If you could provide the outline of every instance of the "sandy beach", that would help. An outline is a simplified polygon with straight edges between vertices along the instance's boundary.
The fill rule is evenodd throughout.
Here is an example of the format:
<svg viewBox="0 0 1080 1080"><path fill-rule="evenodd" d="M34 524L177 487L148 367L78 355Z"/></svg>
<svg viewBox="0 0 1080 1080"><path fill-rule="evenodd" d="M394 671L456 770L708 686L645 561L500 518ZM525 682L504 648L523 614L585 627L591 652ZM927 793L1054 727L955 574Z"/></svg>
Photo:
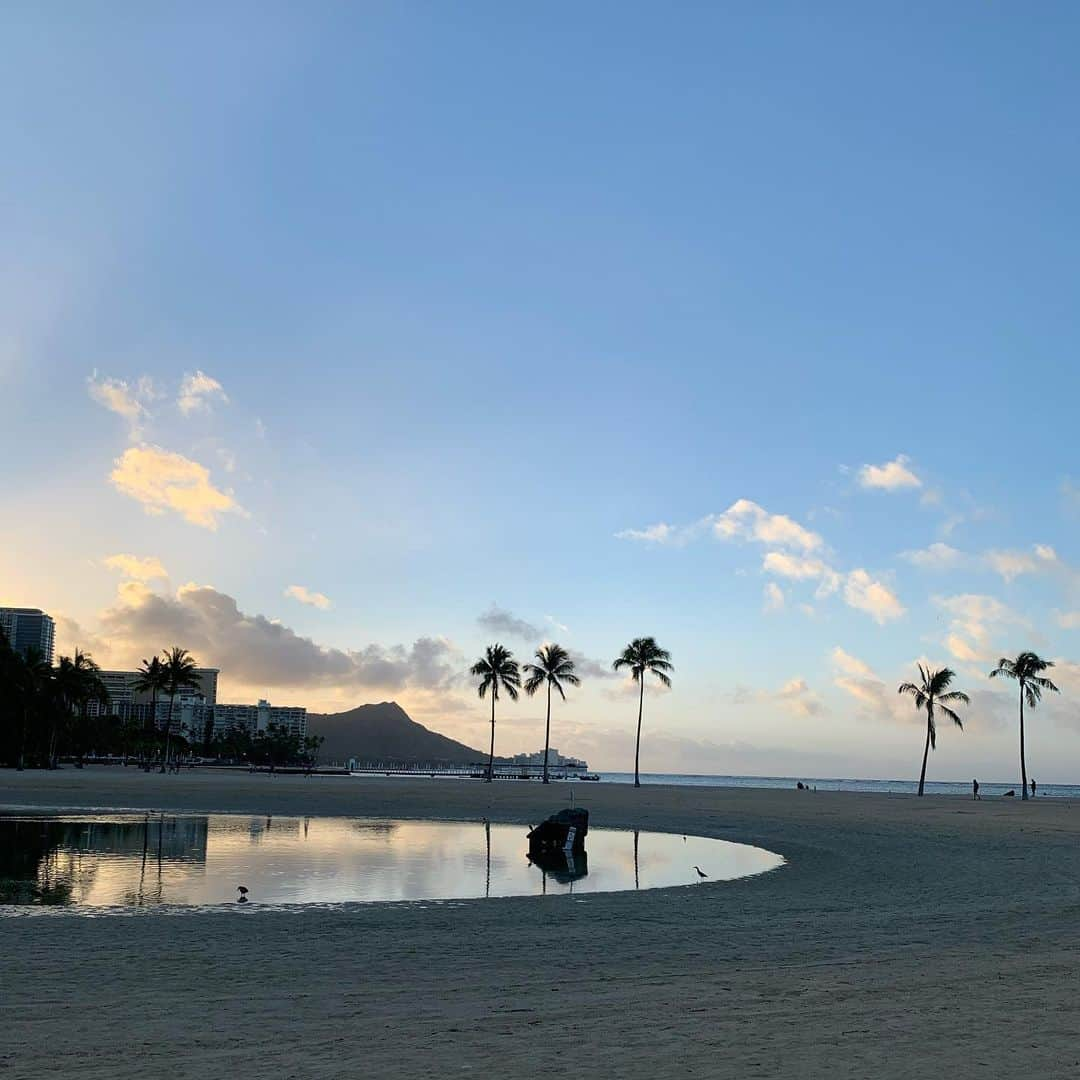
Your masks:
<svg viewBox="0 0 1080 1080"><path fill-rule="evenodd" d="M1080 1063L1080 808L1064 801L968 800L950 797L578 784L575 792L595 824L692 833L757 844L786 856L784 869L743 881L637 893L469 901L453 905L389 904L288 912L234 911L87 917L64 914L0 918L4 1017L0 1032L0 1072L9 1077L386 1077L558 1075L792 1077L1071 1075ZM567 785L298 777L194 772L168 777L117 768L0 774L0 804L47 807L118 807L287 814L448 818L527 822L564 803Z"/></svg>

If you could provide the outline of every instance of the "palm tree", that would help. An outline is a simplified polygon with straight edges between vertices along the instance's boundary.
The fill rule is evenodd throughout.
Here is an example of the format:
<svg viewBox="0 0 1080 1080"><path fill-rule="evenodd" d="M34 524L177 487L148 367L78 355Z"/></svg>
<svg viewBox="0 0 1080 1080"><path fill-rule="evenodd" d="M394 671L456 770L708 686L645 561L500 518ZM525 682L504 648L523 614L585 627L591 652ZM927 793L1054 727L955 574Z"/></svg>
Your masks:
<svg viewBox="0 0 1080 1080"><path fill-rule="evenodd" d="M962 730L963 726L960 716L949 706L953 703L970 704L968 694L948 689L956 675L950 668L933 671L918 664L922 684L904 683L899 686L898 693L912 695L916 709L926 711L927 721L927 732L918 791L918 796L923 796L928 755L930 749L936 749L936 716L939 712L952 721Z"/></svg>
<svg viewBox="0 0 1080 1080"><path fill-rule="evenodd" d="M200 689L201 685L199 676L195 674L197 663L186 649L176 646L163 654L162 666L166 675L164 688L170 697L169 707L167 717L165 750L160 772L165 772L169 756L172 718L176 695L183 689Z"/></svg>
<svg viewBox="0 0 1080 1080"><path fill-rule="evenodd" d="M150 716L145 726L148 730L156 727L157 719L157 712L156 708L159 692L167 690L169 682L169 673L159 657L155 656L151 660L143 659L134 684L134 688L138 693L151 693L151 711Z"/></svg>
<svg viewBox="0 0 1080 1080"><path fill-rule="evenodd" d="M90 655L76 648L72 657L61 657L56 677L60 694L69 714L77 710L78 722L77 768L82 768L84 763L88 707L91 700L95 700L104 704L109 701L109 694L100 677L100 668ZM55 754L51 750L50 759Z"/></svg>
<svg viewBox="0 0 1080 1080"><path fill-rule="evenodd" d="M15 696L20 716L15 750L17 771L22 771L25 766L25 753L26 741L31 725L31 715L43 713L47 707L47 694L54 671L37 648L30 648L22 659L12 651L10 655Z"/></svg>
<svg viewBox="0 0 1080 1080"><path fill-rule="evenodd" d="M547 685L547 703L543 776L543 784L549 784L549 766L548 762L550 742L551 695L552 688L557 690L561 698L565 700L563 683L573 686L580 686L580 678L576 675L574 663L564 648L557 644L547 644L537 649L535 653L536 663L527 663L523 665L523 671L527 677L523 687L531 698L543 684Z"/></svg>
<svg viewBox="0 0 1080 1080"><path fill-rule="evenodd" d="M670 654L667 650L660 648L653 637L635 638L613 663L613 670L618 671L625 667L629 668L634 681L639 684L639 707L635 753L635 787L640 787L639 770L640 739L642 720L645 676L652 672L665 687L671 687L671 680L667 672L675 670L670 662Z"/></svg>
<svg viewBox="0 0 1080 1080"><path fill-rule="evenodd" d="M1040 674L1053 666L1053 662L1044 660L1032 652L1022 652L1013 660L1001 657L997 668L989 673L990 678L1004 677L1016 680L1019 685L1020 725L1020 758L1022 778L1022 797L1025 801L1028 797L1028 784L1026 770L1024 724L1024 700L1033 709L1041 699L1043 690L1058 692L1058 687L1049 679Z"/></svg>
<svg viewBox="0 0 1080 1080"><path fill-rule="evenodd" d="M490 689L491 697L491 741L488 765L485 782L491 782L493 778L494 743L496 703L501 686L512 700L517 701L520 685L520 675L519 666L512 656L512 652L500 644L488 645L483 657L471 667L470 674L481 679L478 685L479 698L483 699Z"/></svg>

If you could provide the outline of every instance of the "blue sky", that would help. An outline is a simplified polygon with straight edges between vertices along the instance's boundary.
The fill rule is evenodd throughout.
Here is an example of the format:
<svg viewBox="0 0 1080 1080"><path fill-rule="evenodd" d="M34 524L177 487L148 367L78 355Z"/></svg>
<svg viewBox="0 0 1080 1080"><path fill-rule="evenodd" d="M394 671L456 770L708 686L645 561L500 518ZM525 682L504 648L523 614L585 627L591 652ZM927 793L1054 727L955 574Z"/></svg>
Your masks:
<svg viewBox="0 0 1080 1080"><path fill-rule="evenodd" d="M5 543L0 552L0 601L40 604L62 616L61 645L87 644L103 662L124 663L176 640L222 668L227 689L328 709L396 696L424 722L480 744L484 718L461 673L494 634L523 654L550 636L605 665L630 636L653 633L675 654L677 687L648 706L646 768L767 773L910 775L921 743L892 692L920 658L953 665L977 698L965 733L945 733L930 774L1012 776L1015 737L1011 698L981 677L998 653L1030 646L1058 660L1065 695L1046 708L1031 747L1035 774L1064 781L1080 773L1080 465L1077 461L1077 182L1075 7L795 5L560 5L510 12L503 5L203 6L155 12L118 4L82 21L38 3L4 11L0 109L7 161L0 182L0 365ZM605 768L627 767L634 709L619 681L595 675L562 714L556 742ZM508 707L499 742L507 751L537 746L537 704Z"/></svg>

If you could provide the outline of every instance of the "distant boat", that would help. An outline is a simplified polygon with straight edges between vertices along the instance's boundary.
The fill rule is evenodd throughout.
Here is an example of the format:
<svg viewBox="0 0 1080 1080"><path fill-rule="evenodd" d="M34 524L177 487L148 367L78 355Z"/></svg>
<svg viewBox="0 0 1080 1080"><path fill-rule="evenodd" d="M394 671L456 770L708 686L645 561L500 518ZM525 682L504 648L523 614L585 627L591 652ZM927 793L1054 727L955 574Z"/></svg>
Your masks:
<svg viewBox="0 0 1080 1080"><path fill-rule="evenodd" d="M584 781L591 781L596 782L600 780L600 776L597 774L584 773L577 776L577 779Z"/></svg>

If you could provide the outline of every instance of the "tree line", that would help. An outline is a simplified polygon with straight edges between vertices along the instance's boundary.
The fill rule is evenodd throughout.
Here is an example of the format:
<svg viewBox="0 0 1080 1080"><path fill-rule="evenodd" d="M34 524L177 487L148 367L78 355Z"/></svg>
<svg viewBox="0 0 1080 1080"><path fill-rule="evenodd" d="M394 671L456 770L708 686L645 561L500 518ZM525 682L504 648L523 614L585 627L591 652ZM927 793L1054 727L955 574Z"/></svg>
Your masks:
<svg viewBox="0 0 1080 1080"><path fill-rule="evenodd" d="M164 772L186 754L198 753L226 761L262 765L313 764L322 739L293 735L286 727L270 724L263 733L232 729L215 736L211 719L197 736L173 730L176 699L186 690L201 690L197 660L186 650L177 646L142 662L132 687L136 692L150 695L150 708L141 719L135 712L124 718L114 709L99 666L89 653L76 648L71 656L61 656L54 668L36 648L18 653L0 631L0 764L17 768L56 768L61 759L72 758L81 769L88 754L118 756ZM168 699L164 726L158 724L158 702Z"/></svg>
<svg viewBox="0 0 1080 1080"><path fill-rule="evenodd" d="M142 662L133 688L151 697L150 710L144 722L109 712L109 695L91 655L78 649L52 667L36 649L18 654L0 631L0 765L56 768L60 757L73 757L80 768L88 752L134 756L165 771L176 754L200 748L172 729L175 700L182 691L200 689L196 659L178 646ZM544 689L546 700L543 782L548 784L552 691L565 701L565 688L581 685L574 661L565 648L555 642L538 647L531 660L521 665L506 646L495 642L470 668L480 699L490 698L490 747L485 782L493 780L497 703L502 693L516 702L522 689L531 697ZM206 754L230 761L275 765L313 763L321 738L296 736L272 723L264 733L233 729L216 736L208 722L200 747ZM923 796L929 752L936 749L938 719L945 718L962 730L964 722L954 706L971 705L968 694L951 688L956 675L949 667L935 670L918 664L919 682L904 682L898 688L926 718L926 732L917 794ZM1019 743L1022 798L1028 798L1025 740L1025 707L1035 709L1045 692L1058 692L1058 688L1045 674L1054 663L1026 650L1013 658L1002 657L988 677L1015 680L1019 694ZM612 663L614 672L626 670L639 687L633 785L640 787L640 752L646 676L652 675L664 686L671 687L672 657L652 636L633 639ZM157 723L158 701L164 694L169 702L163 731ZM104 706L90 716L92 701Z"/></svg>
<svg viewBox="0 0 1080 1080"><path fill-rule="evenodd" d="M498 643L487 646L483 656L472 665L469 673L479 680L477 687L480 699L491 696L491 730L489 759L485 775L485 783L493 780L496 713L496 704L501 690L515 702L522 687L531 698L542 688L546 688L546 711L543 783L549 783L549 764L552 689L565 701L565 686L581 685L574 661L563 647L554 643L541 646L535 651L533 661L520 665L509 649ZM646 676L652 673L663 686L671 687L670 672L674 670L668 651L660 647L653 637L634 638L613 662L613 671L627 670L640 690L635 749L634 786L640 787L640 746Z"/></svg>

